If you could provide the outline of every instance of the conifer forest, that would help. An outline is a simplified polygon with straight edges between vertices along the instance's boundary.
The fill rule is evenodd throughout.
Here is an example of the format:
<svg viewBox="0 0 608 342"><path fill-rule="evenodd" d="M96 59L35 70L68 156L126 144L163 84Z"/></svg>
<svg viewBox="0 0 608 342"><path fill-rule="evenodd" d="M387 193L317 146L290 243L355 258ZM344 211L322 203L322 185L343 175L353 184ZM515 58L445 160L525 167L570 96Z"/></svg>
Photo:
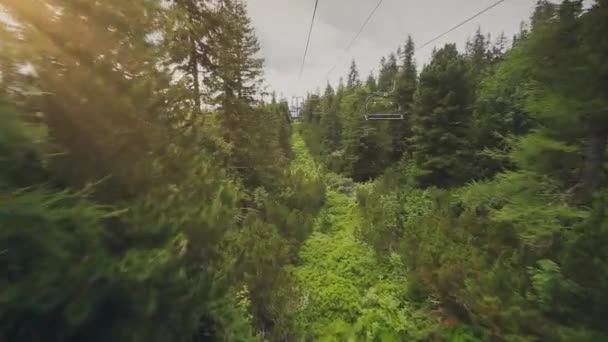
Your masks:
<svg viewBox="0 0 608 342"><path fill-rule="evenodd" d="M0 327L0 341L28 342L377 341L476 342L608 341L608 115L608 0L539 0L517 35L488 35L481 26L460 49L456 43L436 45L429 60L418 61L413 37L395 43L394 51L381 59L375 73L361 75L356 59L346 61L351 70L335 84L319 79L320 90L308 89L298 120L293 120L288 100L266 90L260 41L243 0L0 0ZM377 113L393 115L374 120Z"/></svg>

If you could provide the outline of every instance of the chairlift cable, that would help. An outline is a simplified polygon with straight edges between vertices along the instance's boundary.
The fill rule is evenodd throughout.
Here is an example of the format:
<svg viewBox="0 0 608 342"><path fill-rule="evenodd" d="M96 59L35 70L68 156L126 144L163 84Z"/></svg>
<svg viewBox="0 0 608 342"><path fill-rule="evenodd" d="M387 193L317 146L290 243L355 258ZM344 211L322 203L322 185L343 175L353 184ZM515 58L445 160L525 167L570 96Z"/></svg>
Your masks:
<svg viewBox="0 0 608 342"><path fill-rule="evenodd" d="M365 29L370 22L372 18L382 4L384 0L379 0L377 4L370 13L366 19L363 23L359 30L352 40L349 43L344 50L342 54L347 53L358 39ZM330 77L329 76L337 66L339 62L338 60L331 68L327 73L327 77Z"/></svg>
<svg viewBox="0 0 608 342"><path fill-rule="evenodd" d="M500 0L496 2L476 13L472 16L459 23L448 30L440 34L426 42L417 47L417 51L418 51L428 46L434 42L440 39L475 19L480 16L493 9L501 4L507 0ZM365 27L375 12L382 2L382 0L380 0L377 6L372 12L365 23L360 31L355 38L348 47L349 49ZM329 78L329 76L334 70L337 66L337 63L332 66L325 78ZM349 50L345 50L346 53Z"/></svg>
<svg viewBox="0 0 608 342"><path fill-rule="evenodd" d="M443 33L424 43L417 48L417 50L420 50L434 42L440 39L450 33L463 26L471 21L487 12L496 7L507 0L500 0L478 12L472 16L451 28Z"/></svg>
<svg viewBox="0 0 608 342"><path fill-rule="evenodd" d="M298 78L298 80L301 78L304 68L308 51L311 38L312 32L314 25L318 6L319 0L316 0L313 12L312 18L309 29L308 34L307 40L304 53L300 70Z"/></svg>

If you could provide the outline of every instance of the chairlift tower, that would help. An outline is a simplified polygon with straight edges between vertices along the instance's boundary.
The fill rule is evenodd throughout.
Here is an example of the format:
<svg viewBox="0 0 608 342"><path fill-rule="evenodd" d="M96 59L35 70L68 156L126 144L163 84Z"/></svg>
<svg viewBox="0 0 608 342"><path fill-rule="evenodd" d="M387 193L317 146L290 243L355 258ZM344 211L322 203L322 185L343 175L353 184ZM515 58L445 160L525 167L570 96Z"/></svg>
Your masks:
<svg viewBox="0 0 608 342"><path fill-rule="evenodd" d="M301 119L301 114L303 99L302 97L293 96L292 98L292 102L290 110L291 114L291 119L293 120L297 120Z"/></svg>

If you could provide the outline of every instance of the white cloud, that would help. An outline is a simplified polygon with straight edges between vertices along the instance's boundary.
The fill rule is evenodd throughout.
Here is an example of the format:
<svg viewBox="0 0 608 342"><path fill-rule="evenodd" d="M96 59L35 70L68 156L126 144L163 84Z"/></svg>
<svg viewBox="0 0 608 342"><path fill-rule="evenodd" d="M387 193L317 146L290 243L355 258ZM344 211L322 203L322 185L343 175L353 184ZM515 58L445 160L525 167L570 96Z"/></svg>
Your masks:
<svg viewBox="0 0 608 342"><path fill-rule="evenodd" d="M377 68L380 58L404 44L407 34L411 34L417 44L427 41L496 1L490 0L385 0L360 38L350 51L343 56L343 50L358 30L364 20L376 4L376 0L320 0L317 19L314 28L307 60L302 78L298 79L299 70L315 0L247 0L249 11L262 46L262 54L266 61L266 79L271 88L287 97L304 95L309 91L324 87L327 81L326 74L335 63L339 65L331 75L330 81L335 84L339 77L346 74L351 59L356 58L362 77L366 77L370 70ZM518 31L521 21L529 18L536 0L509 0L433 44L439 46L454 41L462 49L467 38L473 34L478 26L495 36L504 31L508 38ZM417 61L421 65L429 60L433 45L417 53Z"/></svg>

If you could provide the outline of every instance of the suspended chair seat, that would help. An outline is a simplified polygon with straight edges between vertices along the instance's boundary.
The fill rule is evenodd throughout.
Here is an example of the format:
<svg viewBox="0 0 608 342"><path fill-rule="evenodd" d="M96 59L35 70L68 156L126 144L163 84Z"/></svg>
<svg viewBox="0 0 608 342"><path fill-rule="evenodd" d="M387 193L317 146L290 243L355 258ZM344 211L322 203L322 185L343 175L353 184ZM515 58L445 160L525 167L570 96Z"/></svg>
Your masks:
<svg viewBox="0 0 608 342"><path fill-rule="evenodd" d="M403 114L399 113L369 113L365 115L365 119L368 120L403 120L404 118Z"/></svg>

